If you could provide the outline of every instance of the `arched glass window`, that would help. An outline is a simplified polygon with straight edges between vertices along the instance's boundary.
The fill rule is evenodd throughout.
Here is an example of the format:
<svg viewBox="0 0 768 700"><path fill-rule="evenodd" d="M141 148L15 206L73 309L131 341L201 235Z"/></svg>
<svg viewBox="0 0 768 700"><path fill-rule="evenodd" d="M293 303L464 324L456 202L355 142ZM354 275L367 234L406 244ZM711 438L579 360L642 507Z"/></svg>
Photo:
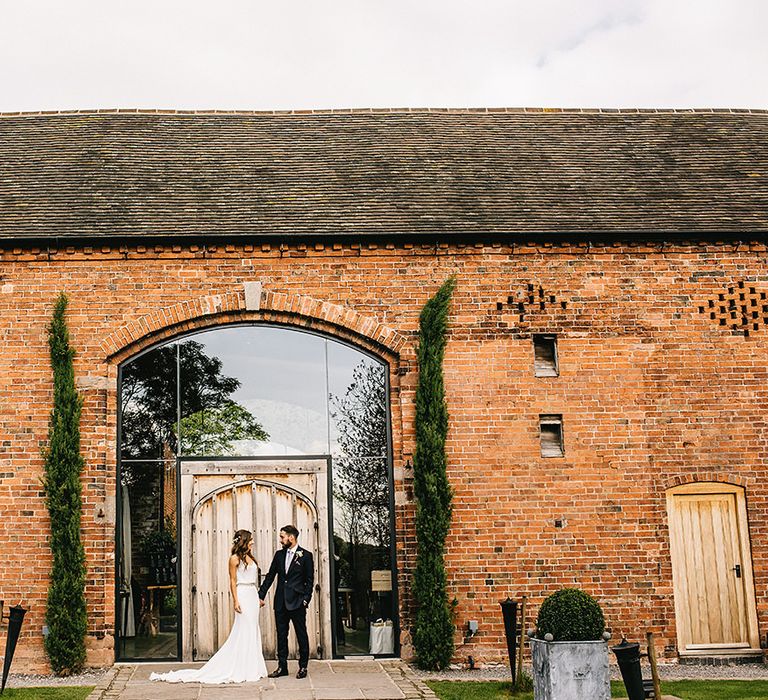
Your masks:
<svg viewBox="0 0 768 700"><path fill-rule="evenodd" d="M204 332L148 351L123 366L121 392L122 405L121 456L123 461L173 458L180 456L321 455L327 454L358 458L386 458L386 368L383 363L349 346L314 334L266 326L239 326Z"/></svg>
<svg viewBox="0 0 768 700"><path fill-rule="evenodd" d="M154 658L178 655L176 596L176 575L177 460L199 457L276 457L307 455L330 456L333 526L334 635L338 654L371 653L371 622L393 620L395 604L392 592L392 517L388 427L387 368L383 362L351 346L320 335L279 326L254 325L223 327L196 333L149 350L123 364L120 375L120 468L122 523L120 574L122 592L119 658ZM158 619L150 630L142 616L151 606Z"/></svg>

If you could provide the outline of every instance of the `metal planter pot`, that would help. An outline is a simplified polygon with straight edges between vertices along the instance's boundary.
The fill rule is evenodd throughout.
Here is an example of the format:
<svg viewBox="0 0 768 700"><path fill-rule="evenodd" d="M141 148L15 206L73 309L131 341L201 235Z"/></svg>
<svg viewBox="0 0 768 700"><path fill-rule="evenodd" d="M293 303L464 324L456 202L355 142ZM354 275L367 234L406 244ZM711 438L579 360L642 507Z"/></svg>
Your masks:
<svg viewBox="0 0 768 700"><path fill-rule="evenodd" d="M531 642L535 700L611 700L609 668L608 645L606 641L569 642L553 642L532 638Z"/></svg>

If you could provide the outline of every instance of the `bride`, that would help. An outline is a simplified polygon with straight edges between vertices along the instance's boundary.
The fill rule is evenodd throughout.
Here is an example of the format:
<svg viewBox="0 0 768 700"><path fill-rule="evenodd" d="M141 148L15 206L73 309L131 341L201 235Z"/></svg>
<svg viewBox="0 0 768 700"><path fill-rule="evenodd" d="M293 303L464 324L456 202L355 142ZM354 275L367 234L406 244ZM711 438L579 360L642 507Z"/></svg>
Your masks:
<svg viewBox="0 0 768 700"><path fill-rule="evenodd" d="M258 567L251 550L252 536L249 530L238 530L234 536L229 565L230 589L234 603L235 619L229 637L204 666L198 669L187 669L160 674L152 673L149 679L171 682L193 682L215 684L257 681L268 675L263 655L259 622L260 601L258 594Z"/></svg>

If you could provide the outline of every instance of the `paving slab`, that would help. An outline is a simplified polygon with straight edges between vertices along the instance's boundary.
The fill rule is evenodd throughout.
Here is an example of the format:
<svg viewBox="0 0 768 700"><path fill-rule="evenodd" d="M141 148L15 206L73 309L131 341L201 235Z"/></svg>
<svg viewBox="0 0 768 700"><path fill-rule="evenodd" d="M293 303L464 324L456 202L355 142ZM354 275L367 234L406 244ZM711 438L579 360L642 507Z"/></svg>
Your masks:
<svg viewBox="0 0 768 700"><path fill-rule="evenodd" d="M319 688L313 690L315 700L364 700L365 696L360 688Z"/></svg>
<svg viewBox="0 0 768 700"><path fill-rule="evenodd" d="M204 699L239 700L251 700L262 697L264 692L274 690L274 686L269 683L260 682L258 683L249 683L235 684L223 686L217 685L208 685L198 686L200 690L199 698Z"/></svg>
<svg viewBox="0 0 768 700"><path fill-rule="evenodd" d="M295 663L290 666L291 675L275 679L263 679L256 683L209 685L194 683L169 683L149 680L150 673L187 668L199 668L202 664L153 663L119 666L112 682L89 700L405 700L409 698L434 698L435 696L398 661L381 662L367 659L359 660L310 661L308 678L295 679Z"/></svg>
<svg viewBox="0 0 768 700"><path fill-rule="evenodd" d="M315 700L315 695L311 689L305 689L301 691L295 690L286 690L276 689L262 695L259 697L270 700Z"/></svg>

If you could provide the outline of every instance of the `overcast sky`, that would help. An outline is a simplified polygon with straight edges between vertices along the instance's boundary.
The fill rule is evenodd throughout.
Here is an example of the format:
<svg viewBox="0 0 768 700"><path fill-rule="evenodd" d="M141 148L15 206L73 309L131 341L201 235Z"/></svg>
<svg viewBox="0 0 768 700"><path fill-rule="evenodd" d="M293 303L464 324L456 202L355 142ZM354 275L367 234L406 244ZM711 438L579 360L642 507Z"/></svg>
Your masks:
<svg viewBox="0 0 768 700"><path fill-rule="evenodd" d="M256 109L465 106L658 107L729 107L768 108L768 0L357 0L183 0L0 0L0 111L103 108Z"/></svg>

